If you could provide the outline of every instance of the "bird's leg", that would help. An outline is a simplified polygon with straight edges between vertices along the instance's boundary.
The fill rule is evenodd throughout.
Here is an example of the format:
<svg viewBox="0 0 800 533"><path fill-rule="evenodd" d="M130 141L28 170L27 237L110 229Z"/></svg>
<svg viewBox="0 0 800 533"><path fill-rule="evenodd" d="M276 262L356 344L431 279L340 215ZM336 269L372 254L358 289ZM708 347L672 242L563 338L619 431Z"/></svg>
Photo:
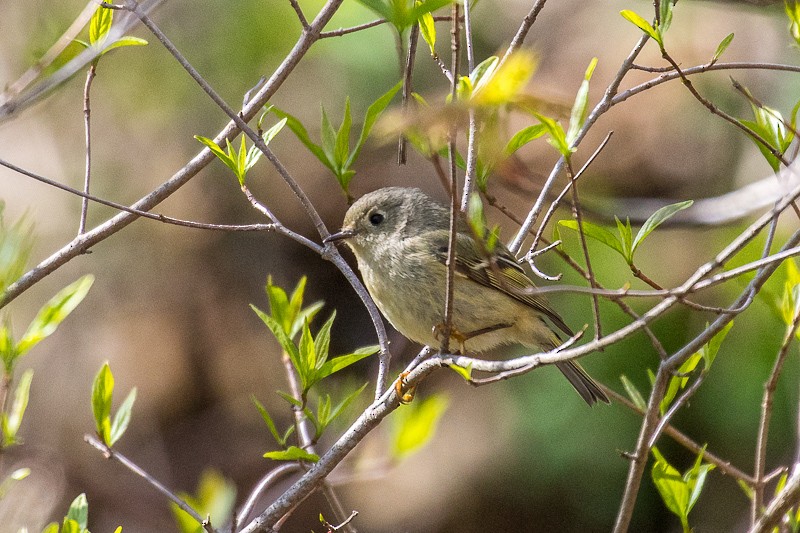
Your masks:
<svg viewBox="0 0 800 533"><path fill-rule="evenodd" d="M512 326L514 324L504 323L500 323L469 332L463 333L454 327L451 327L450 338L458 342L459 350L457 353L462 354L466 353L465 343L469 339L498 330L507 328ZM437 342L439 340L444 329L444 324L439 324L432 329Z"/></svg>
<svg viewBox="0 0 800 533"><path fill-rule="evenodd" d="M395 383L395 391L399 399L400 404L408 404L412 402L415 396L416 386L409 387L406 391L405 386L406 384L405 379L409 374L409 372L402 372L399 376Z"/></svg>

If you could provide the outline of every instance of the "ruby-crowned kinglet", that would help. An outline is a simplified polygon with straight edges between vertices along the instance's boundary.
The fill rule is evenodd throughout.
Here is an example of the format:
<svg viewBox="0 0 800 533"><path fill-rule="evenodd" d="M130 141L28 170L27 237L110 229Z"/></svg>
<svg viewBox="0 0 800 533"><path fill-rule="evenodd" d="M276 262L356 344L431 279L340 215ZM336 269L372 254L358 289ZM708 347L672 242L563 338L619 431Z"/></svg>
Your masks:
<svg viewBox="0 0 800 533"><path fill-rule="evenodd" d="M354 253L366 287L379 308L393 326L408 339L436 348L440 345L439 332L443 327L450 215L450 211L416 188L388 187L370 193L357 200L347 211L341 231L328 237L325 242L344 240ZM464 220L460 218L458 224L451 337L467 352L481 352L503 344L516 344L535 349L552 350L562 343L545 318L569 336L573 333L542 296L535 296L526 291L534 286L506 247L498 243L490 258L474 238ZM608 397L577 363L570 361L555 363L589 406L599 400L608 403Z"/></svg>

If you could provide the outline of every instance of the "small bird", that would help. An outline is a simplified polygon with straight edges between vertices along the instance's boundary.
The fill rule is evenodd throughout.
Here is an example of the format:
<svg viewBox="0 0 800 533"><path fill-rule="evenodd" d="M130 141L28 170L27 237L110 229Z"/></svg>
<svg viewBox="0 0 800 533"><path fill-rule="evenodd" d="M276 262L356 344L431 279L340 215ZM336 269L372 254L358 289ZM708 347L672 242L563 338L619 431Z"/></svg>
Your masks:
<svg viewBox="0 0 800 533"><path fill-rule="evenodd" d="M444 323L444 309L449 238L450 211L417 188L387 187L367 194L352 204L345 216L341 231L326 238L325 242L344 241L354 253L366 287L379 309L399 332L415 342L435 347L441 344L440 334ZM562 343L545 319L549 320L568 336L574 333L541 295L535 296L529 290L535 286L506 247L498 243L489 255L475 239L463 217L458 218L451 337L466 351L479 353L501 345L512 344L550 351ZM589 406L599 401L610 403L608 397L578 363L570 360L555 364Z"/></svg>

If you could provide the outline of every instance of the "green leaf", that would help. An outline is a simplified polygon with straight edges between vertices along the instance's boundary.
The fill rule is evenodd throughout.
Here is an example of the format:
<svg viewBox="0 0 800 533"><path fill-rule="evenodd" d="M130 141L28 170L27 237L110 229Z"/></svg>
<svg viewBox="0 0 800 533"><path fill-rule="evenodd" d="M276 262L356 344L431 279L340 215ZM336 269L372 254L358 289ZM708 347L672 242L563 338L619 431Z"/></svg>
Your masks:
<svg viewBox="0 0 800 533"><path fill-rule="evenodd" d="M337 313L334 311L329 318L323 325L318 332L314 340L314 344L316 355L316 360L313 368L319 369L328 360L330 343L330 332Z"/></svg>
<svg viewBox="0 0 800 533"><path fill-rule="evenodd" d="M268 276L267 283L265 287L266 293L268 297L271 315L287 334L289 334L290 328L294 315L293 311L297 312L290 306L288 296L283 288L273 284L271 276ZM305 277L303 277L298 287L300 290L300 298L302 298L302 291L305 286ZM288 336L293 339L293 334Z"/></svg>
<svg viewBox="0 0 800 533"><path fill-rule="evenodd" d="M628 10L621 10L620 15L627 20L632 23L661 45L662 42L661 38L652 25L635 12Z"/></svg>
<svg viewBox="0 0 800 533"><path fill-rule="evenodd" d="M65 517L60 530L61 533L86 533L80 526L77 521Z"/></svg>
<svg viewBox="0 0 800 533"><path fill-rule="evenodd" d="M716 63L731 43L734 38L734 33L730 33L720 42L710 62L710 64Z"/></svg>
<svg viewBox="0 0 800 533"><path fill-rule="evenodd" d="M113 10L100 6L94 13L90 21L89 30L89 43L93 46L101 49L111 27L113 20Z"/></svg>
<svg viewBox="0 0 800 533"><path fill-rule="evenodd" d="M299 352L297 347L285 331L280 323L272 317L266 314L251 304L251 307L254 311L270 330L278 341L282 348L290 357L296 368L299 364Z"/></svg>
<svg viewBox="0 0 800 533"><path fill-rule="evenodd" d="M110 445L110 431L111 433L110 418L111 407L114 385L114 378L109 366L108 362L103 364L94 381L92 392L92 409L96 424L97 433L106 445Z"/></svg>
<svg viewBox="0 0 800 533"><path fill-rule="evenodd" d="M60 533L60 531L58 523L53 522L49 524L42 530L42 533Z"/></svg>
<svg viewBox="0 0 800 533"><path fill-rule="evenodd" d="M285 442L282 442L281 437L274 422L266 409L257 399L255 395L251 395L251 400L257 408L269 430L279 445L283 446Z"/></svg>
<svg viewBox="0 0 800 533"><path fill-rule="evenodd" d="M376 345L356 349L357 350L350 354L344 355L328 360L323 364L318 373L318 379L322 379L347 367L379 351L380 347Z"/></svg>
<svg viewBox="0 0 800 533"><path fill-rule="evenodd" d="M177 494L202 517L210 516L212 523L220 524L225 522L232 516L236 499L236 485L214 469L207 469L202 473L195 496L184 492ZM172 511L181 532L186 533L204 533L205 529L193 518L175 505L171 504Z"/></svg>
<svg viewBox="0 0 800 533"><path fill-rule="evenodd" d="M194 138L203 144L211 150L213 154L231 170L236 174L238 169L236 160L228 153L224 151L211 139L204 137L195 135ZM229 152L234 151L229 141L226 138L226 144L228 148Z"/></svg>
<svg viewBox="0 0 800 533"><path fill-rule="evenodd" d="M705 452L705 445L700 452L692 468L685 473L683 477L690 492L686 513L690 512L698 500L703 488L708 472L716 467L712 464L702 464L702 460Z"/></svg>
<svg viewBox="0 0 800 533"><path fill-rule="evenodd" d="M582 82L577 93L571 112L569 127L566 136L566 144L572 148L585 122L588 110L589 83L598 61L595 56L591 61L585 72L584 80Z"/></svg>
<svg viewBox="0 0 800 533"><path fill-rule="evenodd" d="M689 488L683 478L677 470L668 463L655 446L652 450L652 452L656 459L651 471L652 479L666 506L671 512L680 518L685 530L688 526L688 506L690 494Z"/></svg>
<svg viewBox="0 0 800 533"><path fill-rule="evenodd" d="M94 281L94 275L85 275L60 291L42 307L26 331L16 348L18 355L22 355L45 338L55 332L59 324L77 307L87 294Z"/></svg>
<svg viewBox="0 0 800 533"><path fill-rule="evenodd" d="M484 88L491 79L499 63L499 57L495 56L491 56L478 64L469 75L468 79L471 92L477 91Z"/></svg>
<svg viewBox="0 0 800 533"><path fill-rule="evenodd" d="M737 482L739 486L747 497L752 501L754 497L755 493L753 488L748 485L747 483L740 479Z"/></svg>
<svg viewBox="0 0 800 533"><path fill-rule="evenodd" d="M636 407L642 410L646 410L647 405L642 395L631 381L623 374L620 377L624 388L629 397Z"/></svg>
<svg viewBox="0 0 800 533"><path fill-rule="evenodd" d="M463 367L458 365L452 364L448 367L459 375L466 381L469 381L473 378L471 377L472 371L472 362L467 367Z"/></svg>
<svg viewBox="0 0 800 533"><path fill-rule="evenodd" d="M731 328L733 327L734 321L730 321L727 325L713 336L711 340L700 349L700 353L704 361L706 370L708 370L713 362L718 352L721 345Z"/></svg>
<svg viewBox="0 0 800 533"><path fill-rule="evenodd" d="M361 393L365 389L369 383L367 382L352 393L345 397L331 412L328 419L328 423L336 419Z"/></svg>
<svg viewBox="0 0 800 533"><path fill-rule="evenodd" d="M349 139L352 122L351 110L349 97L347 97L345 103L345 108L342 122L339 129L336 134L335 140L334 161L337 167L341 170L345 170L350 150L349 143Z"/></svg>
<svg viewBox="0 0 800 533"><path fill-rule="evenodd" d="M567 142L566 138L566 134L561 124L553 119L537 113L535 115L545 127L549 136L548 139L548 143L559 151L560 154L567 158L571 157L572 149Z"/></svg>
<svg viewBox="0 0 800 533"><path fill-rule="evenodd" d="M114 417L111 425L109 446L113 446L125 432L129 424L133 405L135 401L137 389L133 387L126 398L118 409Z"/></svg>
<svg viewBox="0 0 800 533"><path fill-rule="evenodd" d="M339 169L336 164L337 159L335 155L336 145L336 131L330 121L323 106L322 111L321 131L322 141L322 148L328 161L331 163L334 174L338 175Z"/></svg>
<svg viewBox="0 0 800 533"><path fill-rule="evenodd" d="M293 461L316 462L319 460L319 456L315 454L307 452L304 450L296 446L291 446L285 450L264 453L263 457L280 461Z"/></svg>
<svg viewBox="0 0 800 533"><path fill-rule="evenodd" d="M516 152L520 148L533 140L538 138L547 133L547 128L542 124L538 124L529 126L519 131L509 140L504 149L504 155L509 156Z"/></svg>
<svg viewBox="0 0 800 533"><path fill-rule="evenodd" d="M694 371L698 363L702 360L702 356L700 352L696 352L685 361L678 369L675 375L671 376L667 388L665 395L660 404L660 411L662 415L667 412L672 402L676 397L678 392L684 388L688 382L688 374Z"/></svg>
<svg viewBox="0 0 800 533"><path fill-rule="evenodd" d="M285 117L265 131L262 137L267 146L283 128L287 123L288 119Z"/></svg>
<svg viewBox="0 0 800 533"><path fill-rule="evenodd" d="M680 211L688 208L693 204L693 200L687 200L662 207L652 214L644 223L637 234L633 242L631 253L634 254L640 243L653 231L660 225Z"/></svg>
<svg viewBox="0 0 800 533"><path fill-rule="evenodd" d="M318 379L314 379L316 374L317 362L317 354L314 339L311 333L307 321L303 326L299 343L299 358L300 366L296 368L301 380L301 386L304 393L308 391Z"/></svg>
<svg viewBox="0 0 800 533"><path fill-rule="evenodd" d="M623 256L629 265L633 264L632 241L632 231L629 219L626 219L626 223L624 225L615 215L615 223L616 223L619 236L619 240L623 250Z"/></svg>
<svg viewBox="0 0 800 533"><path fill-rule="evenodd" d="M625 250L623 245L620 241L618 237L608 230L595 224L583 220L583 228L584 234L588 237L598 241L616 251L625 257ZM560 220L557 225L578 231L578 223L574 220Z"/></svg>
<svg viewBox="0 0 800 533"><path fill-rule="evenodd" d="M275 391L279 396L285 400L291 405L302 408L304 403L299 399L296 398L290 394L279 390Z"/></svg>
<svg viewBox="0 0 800 533"><path fill-rule="evenodd" d="M399 460L416 452L429 442L435 433L438 424L450 401L444 395L435 394L423 400L414 402L396 412L392 419L392 455Z"/></svg>
<svg viewBox="0 0 800 533"><path fill-rule="evenodd" d="M82 530L88 528L88 502L85 493L82 493L74 499L69 508L66 518L69 520L74 520Z"/></svg>
<svg viewBox="0 0 800 533"><path fill-rule="evenodd" d="M273 108L273 112L278 116L287 120L286 124L295 135L308 150L327 168L336 174L336 170L326 155L322 147L312 141L306 129L298 119L291 115L277 108Z"/></svg>
<svg viewBox="0 0 800 533"><path fill-rule="evenodd" d="M367 139L374 125L383 112L403 85L401 80L381 96L370 105L367 110L362 128L361 133L353 151L348 159L346 167L350 168L357 159L363 146Z"/></svg>
<svg viewBox="0 0 800 533"><path fill-rule="evenodd" d="M666 32L670 26L672 21L673 11L674 4L676 0L661 0L658 7L660 8L659 15L660 22L658 27L659 33L662 37Z"/></svg>
<svg viewBox="0 0 800 533"><path fill-rule="evenodd" d="M147 40L136 37L130 36L123 36L110 45L104 49L103 54L105 54L110 51L114 49L125 47L134 46L144 46L149 44Z"/></svg>
<svg viewBox="0 0 800 533"><path fill-rule="evenodd" d="M436 56L435 48L436 40L436 29L434 20L431 13L424 13L419 19L419 24L420 32L424 40L428 45L430 50L431 56ZM422 1L418 0L416 2L417 6L422 5Z"/></svg>
<svg viewBox="0 0 800 533"><path fill-rule="evenodd" d="M30 388L34 370L28 369L21 376L13 397L13 402L8 413L2 413L3 446L5 447L18 443L17 434L21 425L25 411L27 407L29 399Z"/></svg>

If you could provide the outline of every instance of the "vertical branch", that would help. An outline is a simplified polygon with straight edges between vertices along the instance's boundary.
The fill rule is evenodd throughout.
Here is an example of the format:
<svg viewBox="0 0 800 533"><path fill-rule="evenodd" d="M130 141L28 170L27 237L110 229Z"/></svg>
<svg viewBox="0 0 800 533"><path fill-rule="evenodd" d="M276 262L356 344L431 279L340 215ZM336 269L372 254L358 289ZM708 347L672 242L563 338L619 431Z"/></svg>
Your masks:
<svg viewBox="0 0 800 533"><path fill-rule="evenodd" d="M466 212L469 202L469 198L473 191L475 178L477 157L478 131L475 108L469 108L469 119L468 142L466 168L461 203L460 208L462 212ZM472 38L471 13L470 0L464 1L464 26L467 55L467 68L469 74L474 68L474 54Z"/></svg>
<svg viewBox="0 0 800 533"><path fill-rule="evenodd" d="M90 64L84 88L84 106L83 106L85 130L85 144L86 148L85 155L85 168L84 187L83 192L88 195L90 188L91 162L91 144L90 101L90 91L93 80L96 74L96 68L97 62L95 61ZM78 233L79 235L84 233L86 228L86 222L88 211L88 204L89 200L86 196L82 198L81 210Z"/></svg>
<svg viewBox="0 0 800 533"><path fill-rule="evenodd" d="M641 480L647 463L648 455L648 443L652 432L658 423L659 405L665 393L670 376L670 372L666 369L666 365L663 361L659 366L656 377L642 424L635 451L630 458L632 462L629 471L621 506L613 529L613 533L623 533L627 531L631 520L635 501L641 484Z"/></svg>
<svg viewBox="0 0 800 533"><path fill-rule="evenodd" d="M764 500L766 455L769 427L772 413L775 389L792 341L800 325L800 311L795 316L791 324L787 329L770 375L764 386L764 392L761 405L761 413L758 432L755 459L755 475L754 494L751 507L751 525L755 524L763 508Z"/></svg>
<svg viewBox="0 0 800 533"><path fill-rule="evenodd" d="M416 52L419 34L419 23L412 26L409 38L409 45L407 53L405 67L403 71L403 78L401 110L404 115L407 112L410 96L412 92L413 71ZM407 157L407 137L401 132L398 143L398 165L405 165Z"/></svg>
<svg viewBox="0 0 800 533"><path fill-rule="evenodd" d="M451 206L449 233L449 241L447 262L446 287L443 334L441 349L446 354L449 350L450 335L452 327L453 299L453 287L455 268L455 253L457 233L458 201L457 197L456 144L457 129L455 123L450 128L448 147L450 168L450 194ZM453 75L451 86L451 92L452 102L456 101L457 82L459 69L459 5L456 1L452 3L452 11L451 50L452 55L451 64L451 71Z"/></svg>
<svg viewBox="0 0 800 533"><path fill-rule="evenodd" d="M591 288L596 289L597 285L591 264L586 237L583 227L583 222L581 209L577 189L577 183L569 160L567 160L565 168L571 184L572 204L572 210L578 226L578 230L582 249L586 265L586 270ZM593 310L595 326L595 340L598 340L602 334L599 309L599 296L593 292L592 297Z"/></svg>

